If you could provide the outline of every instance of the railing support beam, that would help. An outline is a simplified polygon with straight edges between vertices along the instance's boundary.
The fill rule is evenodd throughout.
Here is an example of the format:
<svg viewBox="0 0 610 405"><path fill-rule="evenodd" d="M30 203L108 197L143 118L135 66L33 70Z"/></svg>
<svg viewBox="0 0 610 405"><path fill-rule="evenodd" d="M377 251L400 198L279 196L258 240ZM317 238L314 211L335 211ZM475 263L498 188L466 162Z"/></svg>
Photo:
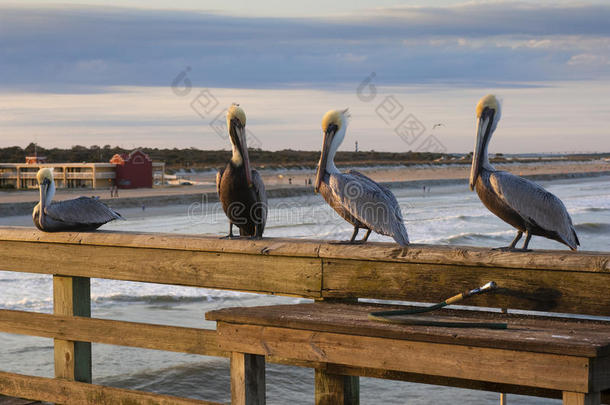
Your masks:
<svg viewBox="0 0 610 405"><path fill-rule="evenodd" d="M563 405L601 405L601 397L599 392L589 393L585 393L569 392L563 391Z"/></svg>
<svg viewBox="0 0 610 405"><path fill-rule="evenodd" d="M55 377L70 380L91 383L92 379L91 343L54 339ZM53 284L54 314L58 315L91 317L90 287L90 279L83 277L70 277L54 275Z"/></svg>
<svg viewBox="0 0 610 405"><path fill-rule="evenodd" d="M266 401L265 362L265 357L260 355L249 354L234 352L231 355L231 363L230 367L231 377L231 405L265 405Z"/></svg>
<svg viewBox="0 0 610 405"><path fill-rule="evenodd" d="M315 369L315 405L359 405L359 377L332 374L323 369Z"/></svg>
<svg viewBox="0 0 610 405"><path fill-rule="evenodd" d="M359 376L341 375L330 373L323 369L315 369L315 405L359 405L360 391ZM358 298L324 298L320 299L316 299L316 303L320 304L337 302L354 303L358 302Z"/></svg>

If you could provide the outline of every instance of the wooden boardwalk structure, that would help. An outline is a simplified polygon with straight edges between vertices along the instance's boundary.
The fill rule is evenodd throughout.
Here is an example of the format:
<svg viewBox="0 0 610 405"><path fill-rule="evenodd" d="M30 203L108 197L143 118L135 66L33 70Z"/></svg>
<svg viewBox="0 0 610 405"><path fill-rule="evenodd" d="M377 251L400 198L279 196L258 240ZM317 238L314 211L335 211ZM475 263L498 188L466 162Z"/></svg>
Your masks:
<svg viewBox="0 0 610 405"><path fill-rule="evenodd" d="M459 291L473 288L493 279L501 287L497 293L472 297L467 305L587 315L610 316L610 253L555 251L512 253L465 247L414 245L404 250L393 244L370 243L362 246L335 245L320 241L279 239L247 240L222 240L215 237L120 232L67 233L45 234L29 228L3 227L0 231L0 270L53 275L54 313L48 314L0 309L0 331L55 339L55 378L36 377L0 371L0 394L40 401L81 404L212 404L204 401L101 386L91 384L91 342L227 357L231 354L219 344L217 331L90 318L90 279L95 278L212 288L310 298L317 301L316 305L336 305L337 301L354 301L360 298L425 302L439 302ZM357 403L357 376L368 376L504 392L560 398L563 392L554 388L532 389L513 383L485 382L435 374L413 373L379 367L362 367L307 360L301 362L270 355L263 360L316 368L317 389L334 381L332 376L344 376L343 388L353 403ZM599 400L610 404L610 395L604 390ZM610 369L599 385L610 384Z"/></svg>

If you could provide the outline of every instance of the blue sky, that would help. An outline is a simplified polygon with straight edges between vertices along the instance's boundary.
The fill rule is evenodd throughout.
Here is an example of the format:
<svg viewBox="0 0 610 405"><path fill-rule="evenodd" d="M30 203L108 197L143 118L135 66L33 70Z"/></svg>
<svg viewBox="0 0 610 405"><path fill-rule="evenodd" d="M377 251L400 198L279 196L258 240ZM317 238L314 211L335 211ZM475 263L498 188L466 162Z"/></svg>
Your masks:
<svg viewBox="0 0 610 405"><path fill-rule="evenodd" d="M211 2L210 9L217 11L171 9L161 10L90 5L50 6L0 6L0 49L3 54L0 70L3 85L54 87L66 85L165 85L173 73L189 65L210 86L233 87L262 87L301 84L319 87L355 82L368 72L375 71L388 85L434 81L480 83L591 79L610 78L610 3L581 5L559 2L538 5L512 2L469 3L440 6L399 6L368 8L362 1L358 10L349 11L337 6L325 13L322 2L309 2L312 12L324 15L315 17L295 17L296 11L280 17L237 15L239 1L221 13L217 2ZM272 6L277 2L264 2L258 13L277 11ZM181 1L176 5L186 7L195 2ZM133 1L126 4L140 5L145 2Z"/></svg>
<svg viewBox="0 0 610 405"><path fill-rule="evenodd" d="M198 88L225 89L261 89L261 98L253 97L251 102L264 105L266 97L278 97L269 90L312 90L328 92L328 105L319 106L320 116L336 102L354 103L353 97L333 97L333 93L352 92L366 76L375 71L377 84L402 95L405 86L428 86L434 89L480 89L481 95L489 91L501 93L506 89L522 89L541 88L560 87L565 90L565 106L556 106L549 92L537 91L541 106L552 104L557 115L569 114L573 107L569 99L589 100L583 89L594 83L605 90L610 82L610 3L563 1L546 2L484 1L314 1L291 3L276 1L255 2L130 0L105 2L81 1L0 3L0 97L0 124L11 134L0 141L0 145L29 142L28 131L47 145L46 135L52 135L61 146L73 144L113 143L107 125L101 126L91 115L81 118L83 142L70 138L77 117L72 117L61 138L45 127L62 127L61 121L40 123L38 118L54 106L45 104L44 111L22 97L19 107L10 104L11 94L35 94L38 101L56 94L83 95L82 102L93 102L88 111L95 111L97 100L89 95L117 92L117 98L135 88L141 97L143 89L168 88L178 73L189 67L189 80ZM602 95L588 101L598 130L606 135L610 100ZM101 116L112 115L112 131L134 127L138 121L122 120L111 112L112 102L97 110ZM217 140L202 144L198 137L185 131L179 145L216 148ZM137 142L159 146L169 142L149 124L150 139L138 138ZM574 150L584 143L567 139L551 146L554 151ZM466 139L473 135L465 123L454 127L447 135ZM270 130L280 111L265 112L260 122ZM586 148L610 149L610 143L598 144L598 137L585 138ZM288 146L271 137L265 144L270 150ZM452 149L468 150L471 143L447 141ZM404 103L418 103L409 91L404 94ZM574 133L583 125L577 116L573 118ZM552 119L542 129L553 130ZM422 105L420 116L432 107ZM376 149L395 149L392 143ZM185 110L184 120L195 120ZM366 128L375 128L376 122L367 122ZM57 117L65 116L66 111L57 111ZM168 118L164 126L177 120ZM226 93L239 98L239 93ZM264 111L258 104L253 109Z"/></svg>

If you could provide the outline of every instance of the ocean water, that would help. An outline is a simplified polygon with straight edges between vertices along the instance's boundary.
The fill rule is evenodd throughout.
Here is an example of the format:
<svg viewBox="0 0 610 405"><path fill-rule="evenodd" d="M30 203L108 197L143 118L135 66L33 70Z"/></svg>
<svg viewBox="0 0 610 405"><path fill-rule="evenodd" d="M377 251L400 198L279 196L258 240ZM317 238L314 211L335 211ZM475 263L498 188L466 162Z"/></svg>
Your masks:
<svg viewBox="0 0 610 405"><path fill-rule="evenodd" d="M94 344L93 349L93 374L95 383L216 401L230 401L230 379L227 359ZM92 313L93 317L182 326L214 328L214 324L204 320L205 312L223 307L305 302L305 299L265 296L227 291L92 279ZM506 246L516 234L514 230L485 209L474 192L469 192L463 185L431 187L425 194L421 188L393 189L402 208L411 242L420 243L483 246ZM610 251L610 177L596 178L540 182L549 190L561 198L573 218L583 250ZM266 236L304 238L349 239L352 229L326 205L319 195L271 200ZM218 204L202 202L193 205L140 210L132 209L122 212L129 220L107 224L104 229L193 234L225 235L228 230L228 223ZM498 394L485 392L365 378L361 378L361 404L430 404L454 402L473 404L498 404ZM0 357L1 370L43 376L53 376L53 347L51 339L1 334ZM50 276L0 271L0 308L52 312L52 281ZM267 371L268 403L273 404L313 404L313 370L269 364ZM509 395L509 404L553 404L561 401ZM533 237L529 247L536 249L566 249L564 245L538 237ZM31 218L0 218L0 224L19 224L31 226ZM390 242L389 238L373 234L370 240Z"/></svg>

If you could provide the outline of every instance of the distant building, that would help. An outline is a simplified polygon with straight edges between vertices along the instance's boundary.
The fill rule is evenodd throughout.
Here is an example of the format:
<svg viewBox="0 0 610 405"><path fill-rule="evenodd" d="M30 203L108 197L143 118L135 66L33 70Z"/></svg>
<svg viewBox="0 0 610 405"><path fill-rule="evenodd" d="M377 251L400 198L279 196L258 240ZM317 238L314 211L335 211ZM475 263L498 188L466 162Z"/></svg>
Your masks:
<svg viewBox="0 0 610 405"><path fill-rule="evenodd" d="M21 189L38 188L36 174L41 167L50 167L54 169L54 177L57 188L107 188L112 186L115 182L119 188L125 188L152 187L154 182L163 184L165 164L161 162L154 162L142 151L136 150L125 156L114 155L110 163L47 163L45 157L35 155L26 157L26 163L22 164L8 163L0 163L0 188L11 188Z"/></svg>
<svg viewBox="0 0 610 405"><path fill-rule="evenodd" d="M26 156L25 161L26 159L26 164L41 164L46 163L46 157L42 156L38 156L36 153L34 156Z"/></svg>
<svg viewBox="0 0 610 405"><path fill-rule="evenodd" d="M153 163L149 156L144 153L140 150L136 150L128 154L116 154L111 158L110 162L116 165L116 176L115 180L118 188L128 189L133 188L151 188L153 184Z"/></svg>
<svg viewBox="0 0 610 405"><path fill-rule="evenodd" d="M42 156L38 156L37 151L37 146L38 145L34 144L34 154L31 156L25 156L26 164L39 164L46 163L46 157Z"/></svg>

